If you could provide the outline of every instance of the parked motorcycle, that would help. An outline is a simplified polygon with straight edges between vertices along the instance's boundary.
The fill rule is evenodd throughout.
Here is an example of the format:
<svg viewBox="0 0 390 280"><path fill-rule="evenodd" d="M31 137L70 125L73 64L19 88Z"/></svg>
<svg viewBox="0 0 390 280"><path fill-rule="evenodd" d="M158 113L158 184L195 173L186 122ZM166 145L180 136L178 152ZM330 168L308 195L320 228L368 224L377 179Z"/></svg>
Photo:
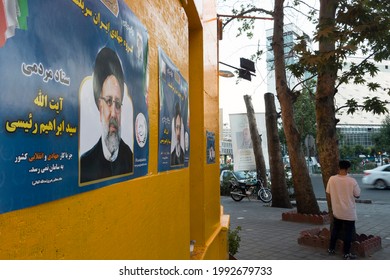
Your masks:
<svg viewBox="0 0 390 280"><path fill-rule="evenodd" d="M249 199L259 199L264 202L268 203L272 201L272 194L270 189L264 187L262 180L256 179L252 180L248 180L244 182L240 182L233 178L230 180L232 189L230 193L231 196L234 201L241 201L245 196Z"/></svg>

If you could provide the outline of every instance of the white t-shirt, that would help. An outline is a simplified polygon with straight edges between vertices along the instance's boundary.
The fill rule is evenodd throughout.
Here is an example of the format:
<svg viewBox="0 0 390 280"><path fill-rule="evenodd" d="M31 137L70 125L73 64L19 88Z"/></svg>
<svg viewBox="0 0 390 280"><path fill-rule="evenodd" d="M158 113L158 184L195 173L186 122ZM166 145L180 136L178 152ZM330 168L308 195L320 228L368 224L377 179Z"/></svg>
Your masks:
<svg viewBox="0 0 390 280"><path fill-rule="evenodd" d="M326 191L330 195L332 206L334 216L339 219L353 221L357 220L356 207L355 198L360 197L360 187L355 179L347 175L335 175L331 176L327 184Z"/></svg>

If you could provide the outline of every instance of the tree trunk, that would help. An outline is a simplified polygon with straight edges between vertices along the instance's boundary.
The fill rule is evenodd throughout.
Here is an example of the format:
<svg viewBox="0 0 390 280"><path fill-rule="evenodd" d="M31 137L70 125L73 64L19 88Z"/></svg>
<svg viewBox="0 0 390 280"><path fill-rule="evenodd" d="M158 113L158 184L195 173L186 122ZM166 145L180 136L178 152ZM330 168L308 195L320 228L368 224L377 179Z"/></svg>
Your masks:
<svg viewBox="0 0 390 280"><path fill-rule="evenodd" d="M279 137L277 125L277 115L274 96L272 93L267 93L264 95L265 105L265 114L268 145L269 159L271 179L272 193L273 197L272 202L272 207L287 208L292 208L288 193L286 180L284 167L283 163Z"/></svg>
<svg viewBox="0 0 390 280"><path fill-rule="evenodd" d="M267 187L266 166L262 149L262 142L261 137L258 132L254 109L251 101L251 97L247 95L244 95L244 98L247 110L247 114L249 126L251 137L256 165L257 177L262 179L264 187Z"/></svg>
<svg viewBox="0 0 390 280"><path fill-rule="evenodd" d="M273 46L275 65L275 77L277 96L281 105L283 126L286 138L289 155L297 206L297 212L304 214L319 214L320 212L318 204L315 197L305 158L300 140L300 134L296 126L294 119L293 104L294 98L293 94L287 85L286 72L284 53L283 24L283 19L284 15L283 10L283 0L275 0L274 19L274 25Z"/></svg>
<svg viewBox="0 0 390 280"><path fill-rule="evenodd" d="M336 123L334 99L335 91L335 84L337 76L337 70L334 56L329 56L335 49L335 40L331 37L320 36L319 41L319 55L328 57L327 61L321 64L318 68L318 76L316 98L316 120L318 129L317 132L316 143L320 161L323 182L325 188L330 176L335 175L338 171L338 164L339 158L338 143L336 129ZM328 28L334 28L335 24L335 14L338 2L335 0L321 0L320 5L319 32ZM330 213L333 212L329 198L327 197L328 208Z"/></svg>

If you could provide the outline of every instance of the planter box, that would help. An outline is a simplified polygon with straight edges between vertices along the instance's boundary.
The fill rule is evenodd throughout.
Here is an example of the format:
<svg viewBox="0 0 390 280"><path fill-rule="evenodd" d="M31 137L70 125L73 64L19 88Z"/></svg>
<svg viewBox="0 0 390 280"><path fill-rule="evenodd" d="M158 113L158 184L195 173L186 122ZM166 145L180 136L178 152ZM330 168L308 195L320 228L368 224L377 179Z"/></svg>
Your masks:
<svg viewBox="0 0 390 280"><path fill-rule="evenodd" d="M302 214L298 213L295 211L290 211L288 212L282 213L282 220L284 221L299 222L303 223L320 224L327 224L331 221L330 220L329 214L325 211L321 212L322 213L318 215L308 214Z"/></svg>
<svg viewBox="0 0 390 280"><path fill-rule="evenodd" d="M352 242L351 251L361 257L366 257L381 249L381 238L378 236L369 235L361 234L356 234L355 241ZM308 230L302 231L298 239L298 244L303 245L322 248L326 250L328 248L330 237L330 233L329 229L325 228L322 229L316 228ZM342 252L343 248L343 240L337 240L336 247L336 251Z"/></svg>

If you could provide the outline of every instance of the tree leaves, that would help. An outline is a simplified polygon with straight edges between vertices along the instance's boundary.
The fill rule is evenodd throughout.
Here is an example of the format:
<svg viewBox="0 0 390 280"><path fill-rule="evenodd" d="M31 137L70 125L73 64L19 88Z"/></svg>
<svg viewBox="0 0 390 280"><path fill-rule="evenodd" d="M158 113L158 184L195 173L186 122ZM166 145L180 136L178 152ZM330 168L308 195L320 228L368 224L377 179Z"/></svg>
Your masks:
<svg viewBox="0 0 390 280"><path fill-rule="evenodd" d="M361 103L359 103L353 98L346 101L345 105L338 108L337 111L339 111L342 109L347 108L347 114L353 114L357 111L360 110L373 113L374 114L379 114L377 115L389 113L388 112L386 105L390 104L389 103L389 101L383 101L381 100L377 97L364 97L364 101Z"/></svg>

